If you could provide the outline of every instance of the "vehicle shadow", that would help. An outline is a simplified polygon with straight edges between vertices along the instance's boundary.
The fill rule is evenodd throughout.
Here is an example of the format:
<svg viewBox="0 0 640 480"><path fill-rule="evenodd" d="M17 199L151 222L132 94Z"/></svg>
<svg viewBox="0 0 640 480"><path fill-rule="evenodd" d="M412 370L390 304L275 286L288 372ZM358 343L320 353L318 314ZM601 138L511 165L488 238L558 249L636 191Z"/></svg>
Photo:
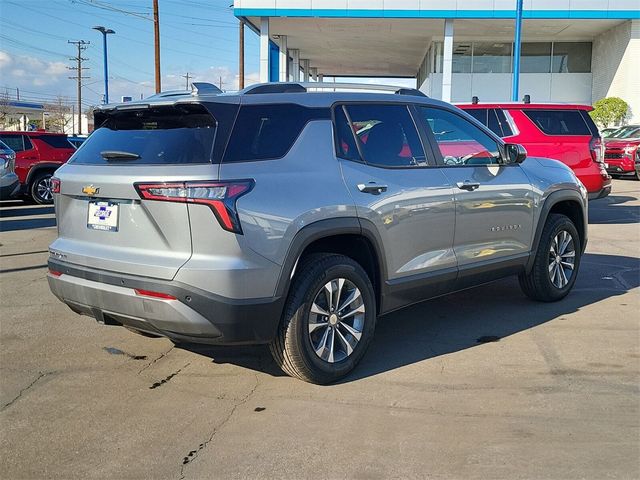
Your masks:
<svg viewBox="0 0 640 480"><path fill-rule="evenodd" d="M0 232L6 232L51 227L56 226L55 211L53 205L42 205L28 204L21 200L10 200L0 202Z"/></svg>
<svg viewBox="0 0 640 480"><path fill-rule="evenodd" d="M640 223L640 205L624 205L628 202L637 200L634 196L610 195L607 197L589 202L589 224L625 224Z"/></svg>
<svg viewBox="0 0 640 480"><path fill-rule="evenodd" d="M624 293L640 285L640 259L631 257L594 254L586 254L582 260L579 277L574 290L562 301L554 303L540 303L529 300L521 293L516 277L506 279L418 304L379 318L374 338L365 356L353 372L339 383L346 383L473 347L488 341L496 341L575 312L586 306ZM180 347L211 358L214 363L224 364L229 363L276 376L284 375L272 360L266 347L216 347L197 345L181 345Z"/></svg>

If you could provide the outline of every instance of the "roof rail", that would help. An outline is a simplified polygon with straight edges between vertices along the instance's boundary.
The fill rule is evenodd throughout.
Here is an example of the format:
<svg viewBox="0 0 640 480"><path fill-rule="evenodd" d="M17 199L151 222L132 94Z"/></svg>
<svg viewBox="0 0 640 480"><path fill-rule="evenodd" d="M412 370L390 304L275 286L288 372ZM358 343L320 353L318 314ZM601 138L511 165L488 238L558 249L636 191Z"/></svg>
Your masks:
<svg viewBox="0 0 640 480"><path fill-rule="evenodd" d="M327 90L358 90L381 91L388 92L400 95L406 95L426 97L424 93L417 89L386 85L371 84L318 82L314 83L308 82L277 82L275 83L266 83L253 85L242 90L240 94L256 94L279 93L302 93L310 91Z"/></svg>

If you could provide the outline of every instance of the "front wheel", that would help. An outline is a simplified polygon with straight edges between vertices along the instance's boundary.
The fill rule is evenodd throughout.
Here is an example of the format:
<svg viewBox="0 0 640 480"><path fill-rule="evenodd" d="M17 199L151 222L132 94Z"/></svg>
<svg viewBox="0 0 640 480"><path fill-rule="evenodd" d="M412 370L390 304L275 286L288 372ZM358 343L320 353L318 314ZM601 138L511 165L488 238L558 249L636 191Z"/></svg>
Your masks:
<svg viewBox="0 0 640 480"><path fill-rule="evenodd" d="M344 377L355 367L364 354L373 335L376 319L376 305L371 281L361 266L349 257L333 254L312 254L301 263L294 278L276 337L269 347L277 364L288 374L311 383L326 384Z"/></svg>
<svg viewBox="0 0 640 480"><path fill-rule="evenodd" d="M51 179L54 175L50 172L36 174L29 187L29 193L31 197L36 203L44 205L53 203L53 187Z"/></svg>
<svg viewBox="0 0 640 480"><path fill-rule="evenodd" d="M522 291L529 297L535 300L547 302L557 301L563 298L571 291L576 280L581 257L581 242L576 228L572 221L566 216L561 214L550 214L544 227L536 254L533 267L530 272L520 274L519 280Z"/></svg>

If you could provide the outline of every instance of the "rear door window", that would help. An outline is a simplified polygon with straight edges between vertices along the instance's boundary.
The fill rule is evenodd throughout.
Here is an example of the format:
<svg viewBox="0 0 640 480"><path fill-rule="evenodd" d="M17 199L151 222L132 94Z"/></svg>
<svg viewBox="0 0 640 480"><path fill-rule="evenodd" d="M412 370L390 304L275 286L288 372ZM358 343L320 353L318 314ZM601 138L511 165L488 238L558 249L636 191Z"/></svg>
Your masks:
<svg viewBox="0 0 640 480"><path fill-rule="evenodd" d="M464 111L467 113L484 125L487 126L487 123L488 109L469 109Z"/></svg>
<svg viewBox="0 0 640 480"><path fill-rule="evenodd" d="M370 165L382 167L407 167L426 166L427 162L419 135L412 117L406 105L379 104L352 104L344 106L349 120L349 127L354 133L355 139L366 163Z"/></svg>
<svg viewBox="0 0 640 480"><path fill-rule="evenodd" d="M42 135L37 138L53 148L57 148L66 149L74 148L73 146L65 136L47 135Z"/></svg>
<svg viewBox="0 0 640 480"><path fill-rule="evenodd" d="M318 108L310 108L294 104L268 104L266 105L245 105L241 107L224 157L224 162L234 162L276 159L284 157L292 146L307 123L312 120L330 119L330 109Z"/></svg>
<svg viewBox="0 0 640 480"><path fill-rule="evenodd" d="M217 121L209 111L201 104L188 104L109 112L96 114L96 121L100 125L89 137L81 149L77 150L70 162L80 164L193 164L210 163L212 158L212 150L217 128Z"/></svg>
<svg viewBox="0 0 640 480"><path fill-rule="evenodd" d="M523 109L523 113L544 133L548 135L592 135L589 127L582 116L580 110L545 110Z"/></svg>

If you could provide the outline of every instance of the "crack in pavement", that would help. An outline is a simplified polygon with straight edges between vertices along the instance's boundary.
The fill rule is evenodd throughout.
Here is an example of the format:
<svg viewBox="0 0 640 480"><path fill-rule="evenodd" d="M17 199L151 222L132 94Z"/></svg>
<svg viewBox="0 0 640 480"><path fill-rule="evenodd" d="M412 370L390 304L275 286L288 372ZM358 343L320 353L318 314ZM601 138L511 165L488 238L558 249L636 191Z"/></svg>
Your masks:
<svg viewBox="0 0 640 480"><path fill-rule="evenodd" d="M160 356L153 360L145 366L140 370L139 369L138 375L142 373L142 372L150 367L158 361L170 353L175 347L176 346L172 344L172 345L167 351L162 353Z"/></svg>
<svg viewBox="0 0 640 480"><path fill-rule="evenodd" d="M231 420L237 409L248 401L258 388L260 382L257 374L255 374L255 384L251 390L234 405L228 415L223 419L221 423L214 428L207 440L200 444L197 449L192 450L183 458L180 470L180 480L185 480L185 468L197 458L200 452L206 448L213 440L216 434Z"/></svg>
<svg viewBox="0 0 640 480"><path fill-rule="evenodd" d="M157 382L156 382L149 387L149 389L155 389L165 384L171 380L171 379L177 375L183 370L187 368L190 364L190 362L189 362L181 368L174 372L163 379Z"/></svg>
<svg viewBox="0 0 640 480"><path fill-rule="evenodd" d="M25 392L31 388L42 378L50 373L44 372L46 373L40 372L39 373L38 377L34 380L26 387L20 390L20 391L17 396L7 403L0 408L0 411L4 411L7 408L14 404Z"/></svg>

